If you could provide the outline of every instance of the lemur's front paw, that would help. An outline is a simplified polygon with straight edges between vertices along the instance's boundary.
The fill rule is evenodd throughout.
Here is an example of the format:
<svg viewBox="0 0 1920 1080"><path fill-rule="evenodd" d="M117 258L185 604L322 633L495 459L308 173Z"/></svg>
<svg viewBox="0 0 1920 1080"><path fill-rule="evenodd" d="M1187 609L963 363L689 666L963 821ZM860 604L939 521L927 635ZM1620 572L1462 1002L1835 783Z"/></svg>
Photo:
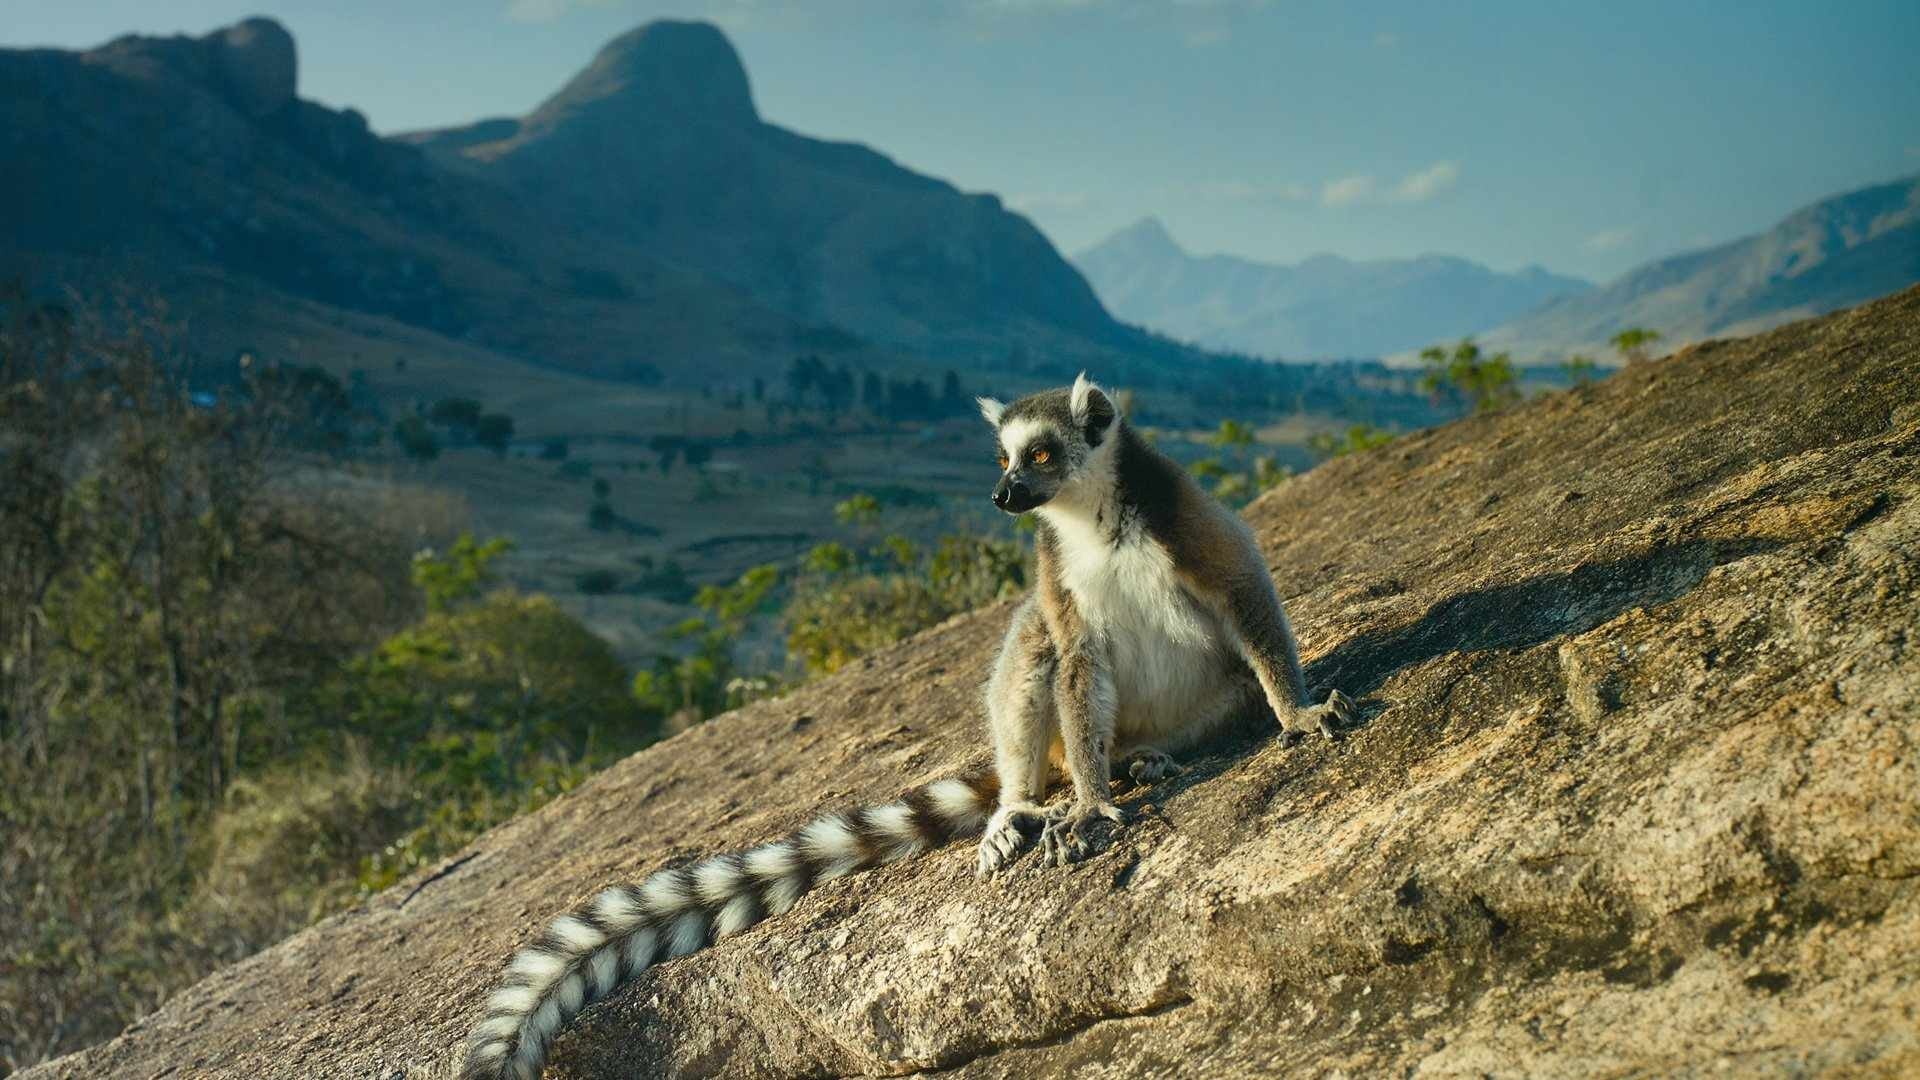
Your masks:
<svg viewBox="0 0 1920 1080"><path fill-rule="evenodd" d="M1282 725L1288 734L1302 734L1316 732L1330 739L1335 737L1340 728L1352 726L1356 721L1357 709L1352 699L1342 692L1336 689L1330 692L1325 703L1297 710L1289 723Z"/></svg>
<svg viewBox="0 0 1920 1080"><path fill-rule="evenodd" d="M996 811L987 824L978 851L977 874L984 879L1011 864L1034 840L1048 820L1044 812L1034 806L1022 807L1004 807Z"/></svg>
<svg viewBox="0 0 1920 1080"><path fill-rule="evenodd" d="M1043 861L1059 866L1063 866L1086 859L1106 848L1111 841L1112 835L1125 821L1125 814L1111 802L1083 806L1077 805L1062 813L1049 814L1039 839L1040 854Z"/></svg>
<svg viewBox="0 0 1920 1080"><path fill-rule="evenodd" d="M1142 748L1131 753L1119 763L1118 771L1136 786L1151 785L1184 772L1184 768L1165 752L1152 748Z"/></svg>

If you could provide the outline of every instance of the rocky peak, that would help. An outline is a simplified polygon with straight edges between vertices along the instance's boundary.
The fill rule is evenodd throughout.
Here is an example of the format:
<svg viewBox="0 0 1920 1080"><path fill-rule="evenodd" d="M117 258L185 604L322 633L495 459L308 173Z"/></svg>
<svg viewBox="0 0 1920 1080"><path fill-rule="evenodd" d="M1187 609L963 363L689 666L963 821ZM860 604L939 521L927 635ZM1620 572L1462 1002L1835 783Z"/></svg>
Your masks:
<svg viewBox="0 0 1920 1080"><path fill-rule="evenodd" d="M224 80L228 95L243 112L255 117L262 117L277 111L295 99L297 78L297 54L293 37L278 21L264 17L253 17L209 35L206 40L214 51L215 68Z"/></svg>
<svg viewBox="0 0 1920 1080"><path fill-rule="evenodd" d="M1184 252L1158 217L1148 216L1112 236L1098 247L1113 250L1123 250L1136 257L1182 256Z"/></svg>
<svg viewBox="0 0 1920 1080"><path fill-rule="evenodd" d="M551 127L588 117L627 121L669 118L745 125L758 120L744 66L730 42L716 26L706 22L660 20L643 25L608 42L591 63L529 117L530 128Z"/></svg>
<svg viewBox="0 0 1920 1080"><path fill-rule="evenodd" d="M276 114L297 99L297 51L293 37L282 24L270 18L253 17L198 38L181 35L166 37L127 35L80 55L82 62L144 84L212 95L252 120Z"/></svg>

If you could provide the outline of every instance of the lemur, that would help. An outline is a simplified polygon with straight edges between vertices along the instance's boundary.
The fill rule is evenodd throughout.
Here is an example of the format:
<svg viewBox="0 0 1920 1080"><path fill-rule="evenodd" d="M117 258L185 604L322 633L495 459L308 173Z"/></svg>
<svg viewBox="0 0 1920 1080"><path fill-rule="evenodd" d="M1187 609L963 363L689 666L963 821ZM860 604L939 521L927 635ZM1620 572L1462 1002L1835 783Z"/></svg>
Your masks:
<svg viewBox="0 0 1920 1080"><path fill-rule="evenodd" d="M1126 818L1110 795L1110 779L1150 784L1181 771L1171 755L1264 704L1286 732L1331 735L1355 715L1351 700L1336 689L1323 704L1308 705L1297 645L1261 554L1246 526L1129 426L1106 393L1082 374L1071 387L1034 393L1011 404L978 398L981 413L995 429L1000 475L991 495L1005 513L1037 515L1035 585L1013 617L984 692L995 764L909 790L892 803L821 815L782 840L656 872L642 882L606 887L516 953L468 1041L462 1080L532 1080L541 1074L552 1039L581 1009L654 964L676 958L787 910L813 885L980 834L976 871L987 879L1035 846L1046 864L1064 865L1088 858ZM1042 806L1051 764L1065 767L1072 795L1052 807Z"/></svg>

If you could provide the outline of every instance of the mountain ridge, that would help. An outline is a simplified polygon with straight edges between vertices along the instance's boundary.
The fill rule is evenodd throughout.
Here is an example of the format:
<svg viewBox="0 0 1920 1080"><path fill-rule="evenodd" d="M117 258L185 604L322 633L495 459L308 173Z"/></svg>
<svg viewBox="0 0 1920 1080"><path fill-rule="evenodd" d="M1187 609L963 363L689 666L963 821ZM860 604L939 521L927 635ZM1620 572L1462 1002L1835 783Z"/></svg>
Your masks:
<svg viewBox="0 0 1920 1080"><path fill-rule="evenodd" d="M610 41L587 68L521 120L509 137L484 142L469 127L399 135L449 167L493 179L581 228L621 236L670 261L726 281L773 308L804 321L829 323L895 343L939 347L967 342L984 322L1056 328L1106 346L1138 347L1137 335L1113 321L1085 282L1029 221L1005 208L996 196L964 193L947 182L909 170L864 144L815 139L763 122L755 109L745 68L725 36L708 23L659 21Z"/></svg>
<svg viewBox="0 0 1920 1080"><path fill-rule="evenodd" d="M1353 260L1323 252L1291 264L1273 264L1231 255L1190 255L1157 217L1147 217L1073 256L1074 261L1117 315L1202 346L1291 359L1350 358L1374 356L1459 337L1538 305L1543 300L1591 288L1590 283L1530 266L1506 275L1455 255L1427 254L1405 259Z"/></svg>
<svg viewBox="0 0 1920 1080"><path fill-rule="evenodd" d="M1668 346L1724 335L1741 335L1870 300L1920 280L1920 175L1833 195L1799 208L1766 230L1722 244L1651 261L1592 291L1547 303L1535 312L1488 330L1481 337L1482 346L1528 359L1557 359L1577 351L1613 360L1607 341L1630 326L1657 329Z"/></svg>
<svg viewBox="0 0 1920 1080"><path fill-rule="evenodd" d="M381 138L355 109L332 109L298 97L295 39L273 20L257 19L196 38L124 36L92 50L0 50L0 149L16 167L0 177L0 270L81 260L109 279L118 264L190 265L357 312L390 317L520 358L605 377L652 369L690 380L777 374L798 351L826 350L867 366L980 364L1039 354L1056 366L1182 368L1199 354L1116 322L1041 233L991 195L963 193L860 144L814 140L760 121L744 66L723 33L706 22L650 22L612 40L527 117L488 119L444 131ZM135 283L185 308L202 326L222 319L217 305L170 294L171 274Z"/></svg>

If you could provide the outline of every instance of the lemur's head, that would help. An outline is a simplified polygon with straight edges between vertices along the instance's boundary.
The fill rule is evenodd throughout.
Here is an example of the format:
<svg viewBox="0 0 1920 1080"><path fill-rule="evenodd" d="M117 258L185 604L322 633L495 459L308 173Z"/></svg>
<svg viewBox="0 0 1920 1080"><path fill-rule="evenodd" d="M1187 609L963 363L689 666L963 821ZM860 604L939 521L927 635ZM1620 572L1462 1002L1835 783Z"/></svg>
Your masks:
<svg viewBox="0 0 1920 1080"><path fill-rule="evenodd" d="M1106 457L1101 448L1110 446L1119 422L1116 409L1107 395L1082 372L1071 387L1044 391L1023 397L1009 405L988 397L977 399L983 417L996 429L996 445L1002 474L991 495L995 505L1009 514L1019 514L1040 507L1065 491L1069 491Z"/></svg>

